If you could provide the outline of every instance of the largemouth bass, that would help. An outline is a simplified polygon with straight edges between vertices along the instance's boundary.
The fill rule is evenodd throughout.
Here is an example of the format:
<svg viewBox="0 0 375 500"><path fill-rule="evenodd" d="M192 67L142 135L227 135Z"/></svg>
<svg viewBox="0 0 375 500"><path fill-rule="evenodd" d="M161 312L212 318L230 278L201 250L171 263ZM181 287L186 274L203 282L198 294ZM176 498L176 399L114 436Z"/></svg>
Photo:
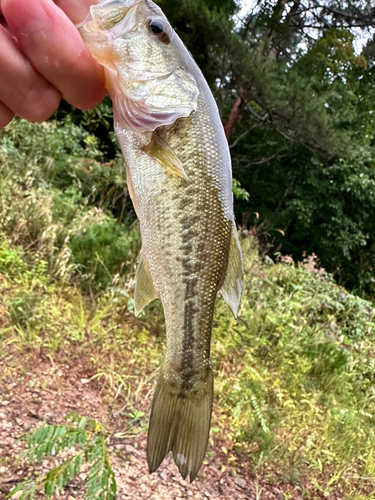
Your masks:
<svg viewBox="0 0 375 500"><path fill-rule="evenodd" d="M210 343L215 299L219 290L236 317L242 291L242 256L234 221L230 154L216 104L202 73L158 6L150 0L104 0L91 8L90 13L79 29L91 53L105 69L106 85L113 102L115 129L126 162L128 187L140 224L142 248L137 270L134 300L136 314L157 297L162 301L166 324L166 355L161 367L153 400L148 435L147 452L149 471L155 471L170 450L183 477L193 481L202 465L208 441L213 399L213 378L210 360Z"/></svg>

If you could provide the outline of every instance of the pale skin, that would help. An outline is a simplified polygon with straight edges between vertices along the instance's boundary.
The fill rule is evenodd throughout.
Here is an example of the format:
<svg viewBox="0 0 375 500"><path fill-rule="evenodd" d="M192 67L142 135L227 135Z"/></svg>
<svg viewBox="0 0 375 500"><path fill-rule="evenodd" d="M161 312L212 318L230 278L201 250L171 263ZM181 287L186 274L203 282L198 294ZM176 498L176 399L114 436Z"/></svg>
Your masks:
<svg viewBox="0 0 375 500"><path fill-rule="evenodd" d="M100 0L0 0L0 129L4 128L15 115L31 121L44 121L56 111L62 98L78 109L90 109L99 104L106 94L103 69L92 57L83 42L75 26L85 18L91 5Z"/></svg>

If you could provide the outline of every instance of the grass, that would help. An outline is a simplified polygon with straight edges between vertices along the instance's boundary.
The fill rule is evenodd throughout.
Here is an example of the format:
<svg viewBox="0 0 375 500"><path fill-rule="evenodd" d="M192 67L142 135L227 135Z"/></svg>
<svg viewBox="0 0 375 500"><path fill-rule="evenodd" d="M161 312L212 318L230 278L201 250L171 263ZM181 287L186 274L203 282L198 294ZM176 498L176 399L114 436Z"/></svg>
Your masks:
<svg viewBox="0 0 375 500"><path fill-rule="evenodd" d="M240 455L251 459L254 468L292 483L309 479L315 487L325 493L342 489L353 494L363 488L373 490L375 433L373 380L374 374L374 325L372 304L348 293L323 272L311 266L311 260L304 265L263 263L259 258L250 241L245 241L246 265L245 293L238 324L228 316L222 305L217 309L214 350L215 367L219 374L216 387L219 407L225 409L218 419L228 426L227 435L231 441L231 447Z"/></svg>
<svg viewBox="0 0 375 500"><path fill-rule="evenodd" d="M265 474L272 481L304 484L307 480L325 493L342 490L352 499L362 490L367 493L374 483L375 424L373 414L375 393L372 388L375 375L373 326L371 304L347 293L330 279L298 266L283 263L264 264L257 254L253 240L245 240L246 289L239 320L235 321L223 301L218 298L212 348L216 398L211 443L225 447L231 471L235 475L238 461L248 462L255 474ZM114 289L102 293L92 302L73 284L50 282L45 267L27 267L20 250L11 249L3 242L0 255L13 262L9 273L2 271L0 289L3 299L0 334L3 357L40 350L55 359L79 352L91 359L95 378L99 379L109 398L121 396L134 411L148 412L141 403L151 389L163 355L164 343L162 315L158 303L153 304L140 320L133 318L131 293Z"/></svg>
<svg viewBox="0 0 375 500"><path fill-rule="evenodd" d="M131 226L135 218L126 186L124 166L120 160L104 163L98 151L93 146L94 139L77 126L70 124L63 125L54 122L34 124L18 119L0 135L0 230L13 246L22 246L28 261L45 261L50 276L67 281L73 280L90 293L109 287L114 279L126 277L133 272L133 265L140 248L140 240L137 226Z"/></svg>
<svg viewBox="0 0 375 500"><path fill-rule="evenodd" d="M255 241L245 235L242 240L245 258L245 288L239 317L236 321L220 297L217 301L212 342L212 358L215 377L215 399L210 456L221 453L227 457L227 468L234 476L241 465L270 481L301 485L304 499L337 492L348 499L374 498L375 480L375 364L374 305L341 288L317 265L314 256L297 265L285 257L276 262L259 255ZM104 165L81 130L72 126L61 131L57 124L31 125L18 121L0 137L0 292L0 359L17 370L20 352L25 360L30 352L41 351L53 360L78 354L90 360L92 372L102 385L106 398L123 397L145 430L149 408L144 407L145 395L151 392L164 351L164 323L160 302L153 302L139 318L134 318L132 293L135 266L140 244L137 226L130 227L131 215L104 196L93 197L88 187L91 181L104 194L118 174L112 171L113 165ZM22 134L31 135L33 139L20 144ZM82 175L82 159L91 167ZM117 180L116 189L126 190L126 185ZM46 159L48 148L53 162ZM52 146L56 140L56 157Z"/></svg>

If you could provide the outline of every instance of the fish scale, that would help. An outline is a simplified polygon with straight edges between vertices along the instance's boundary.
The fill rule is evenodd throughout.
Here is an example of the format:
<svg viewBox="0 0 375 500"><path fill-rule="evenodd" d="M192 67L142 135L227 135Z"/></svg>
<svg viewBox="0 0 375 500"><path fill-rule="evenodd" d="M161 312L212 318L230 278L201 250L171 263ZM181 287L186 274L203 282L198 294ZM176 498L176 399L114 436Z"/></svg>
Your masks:
<svg viewBox="0 0 375 500"><path fill-rule="evenodd" d="M213 379L210 360L211 331L216 295L220 291L236 316L242 289L242 257L234 220L230 154L215 101L201 72L159 8L150 0L103 0L96 6L91 7L91 13L79 29L92 54L106 68L106 82L113 101L115 128L125 159L129 189L140 224L142 248L136 275L135 298L136 315L154 298L161 298L166 324L166 354L160 370L152 405L148 436L147 453L150 473L156 470L168 452L172 451L174 459L183 477L195 478L203 461L208 441L213 395ZM164 29L156 35L149 26L156 21Z"/></svg>

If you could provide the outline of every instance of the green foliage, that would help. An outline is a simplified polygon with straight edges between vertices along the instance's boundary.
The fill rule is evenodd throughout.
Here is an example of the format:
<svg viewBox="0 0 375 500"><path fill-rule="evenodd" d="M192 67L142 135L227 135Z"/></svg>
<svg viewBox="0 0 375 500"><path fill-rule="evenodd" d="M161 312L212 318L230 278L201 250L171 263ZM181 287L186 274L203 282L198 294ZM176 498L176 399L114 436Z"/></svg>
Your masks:
<svg viewBox="0 0 375 500"><path fill-rule="evenodd" d="M349 499L368 491L367 485L375 483L375 464L373 456L375 445L374 397L375 365L374 361L375 326L373 305L338 286L328 274L318 266L316 256L307 257L297 266L291 258L281 257L276 264L268 257L260 258L254 241L249 237L243 241L245 260L245 287L239 317L236 321L221 299L217 300L212 347L216 401L214 408L212 442L215 455L219 442L227 449L229 470L234 474L239 461L274 481L304 484L305 479L327 494L340 490ZM0 341L4 347L1 356L9 356L8 352L23 353L23 359L36 349L65 363L73 353L89 359L93 378L101 382L106 397L125 398L121 418L127 421L120 435L127 437L146 432L149 407L144 401L156 378L165 347L164 324L160 303L153 302L139 319L132 316L133 302L128 293L130 284L113 286L106 292L101 292L93 303L83 296L80 290L67 283L51 282L46 267L30 266L25 259L23 249L10 254L18 266L1 273L0 288L2 299ZM26 494L43 489L65 475L70 480L75 457L80 456L86 464L84 449L103 437L93 434L88 422L82 431L76 423L66 425L62 437L57 433L48 438L49 427L39 429L28 450L35 459L50 451L49 441L72 443L71 461L33 482L23 484ZM7 245L4 241L0 255L7 255ZM305 499L314 498L305 491Z"/></svg>
<svg viewBox="0 0 375 500"><path fill-rule="evenodd" d="M374 199L372 185L374 173L373 148L374 125L371 110L375 88L372 68L367 68L363 55L356 55L353 46L353 35L345 29L326 30L321 38L311 43L305 53L296 55L295 64L281 62L265 64L265 73L258 71L263 96L277 117L272 120L287 119L288 131L281 125L258 128L254 122L254 114L267 121L268 113L254 99L244 111L233 142L233 156L234 174L251 196L247 201L239 200L236 207L237 219L257 228L263 246L292 256L299 261L304 252L317 254L322 266L332 273L339 282L362 293L373 293L373 241ZM253 130L240 139L252 123Z"/></svg>
<svg viewBox="0 0 375 500"><path fill-rule="evenodd" d="M374 200L372 187L374 168L373 161L374 127L372 107L375 86L374 69L368 66L364 56L355 54L352 32L337 28L324 31L321 37L306 44L307 50L293 53L292 59L267 60L255 67L255 62L248 58L249 71L255 72L256 77L246 76L257 87L257 91L249 90L252 94L248 105L244 110L232 141L232 154L235 177L251 195L246 202L240 200L236 207L238 220L258 227L263 246L291 255L297 260L301 260L303 252L315 253L324 267L341 283L362 293L373 293L373 241Z"/></svg>
<svg viewBox="0 0 375 500"><path fill-rule="evenodd" d="M375 328L374 309L371 303L351 294L334 283L331 276L317 266L316 257L306 258L303 264L296 266L290 258L276 264L269 259L263 265L250 239L244 241L246 285L238 323L228 315L224 304L220 304L216 316L213 350L214 368L218 373L215 384L220 414L218 421L223 433L230 441L229 449L243 457L249 457L258 471L277 470L282 481L291 482L308 477L327 492L366 488L366 476L375 480L375 464L372 457L375 446L374 393L370 387L373 380Z"/></svg>
<svg viewBox="0 0 375 500"><path fill-rule="evenodd" d="M82 464L88 464L88 476L86 488L86 500L114 500L116 496L116 483L114 473L111 467L106 441L107 433L100 423L93 419L71 414L67 418L67 425L50 425L39 428L27 436L27 442L28 448L26 454L30 462L41 462L42 458L56 457L66 449L72 450L72 456L64 460L45 474L34 479L26 479L11 491L8 497L12 498L16 493L23 492L17 498L24 500L32 500L38 491L44 491L46 498L50 498L55 491L60 491L81 472Z"/></svg>
<svg viewBox="0 0 375 500"><path fill-rule="evenodd" d="M60 125L54 122L33 125L20 119L0 135L0 222L1 232L11 243L26 250L26 260L38 262L44 261L50 274L63 280L80 279L83 287L94 291L99 288L105 288L117 280L133 273L133 262L140 248L138 227L126 233L123 228L134 221L134 214L126 187L125 170L120 161L104 164L97 160L98 153L95 144L95 136L88 135L81 127L71 124Z"/></svg>
<svg viewBox="0 0 375 500"><path fill-rule="evenodd" d="M27 265L22 258L22 247L16 247L10 248L9 244L4 235L1 235L0 244L0 273L5 275L5 273L9 276L15 277L26 272L27 272Z"/></svg>
<svg viewBox="0 0 375 500"><path fill-rule="evenodd" d="M95 140L94 146L102 159L112 159L116 157L120 150L119 146L114 134L113 127L113 117L112 104L108 95L97 107L91 110L82 111L72 107L63 100L53 118L69 126L72 124L77 125L88 134L89 142Z"/></svg>
<svg viewBox="0 0 375 500"><path fill-rule="evenodd" d="M223 0L159 0L160 5L201 68L216 98L224 124L239 97L243 100L240 114L230 140L234 175L240 184L234 186L237 220L244 225L257 227L262 244L271 253L279 251L299 260L304 252L317 254L321 263L342 284L364 294L373 292L373 255L372 226L374 201L371 190L348 191L350 183L342 181L350 169L356 178L362 175L372 178L375 128L373 108L375 93L373 41L369 41L362 54L357 54L362 32L352 30L352 21L362 19L363 27L372 19L365 7L358 4L354 10L338 1L336 14L329 8L309 2L260 1L253 5L250 15L238 19L239 2ZM60 189L69 189L73 185L87 203L110 210L117 220L128 225L136 219L126 190L118 145L114 137L111 106L108 98L94 110L82 112L71 108L64 102L55 116L66 131L63 139L69 153L84 158L80 168L67 168L65 148L61 157L61 168L54 166L52 184ZM84 275L100 271L101 276L86 279L85 287L106 283L106 273L99 260L93 265L89 264L90 271L80 270ZM61 144L62 134L60 130L51 150ZM103 167L104 160L111 160L113 168ZM313 35L309 23L316 24ZM367 216L363 206L371 207ZM82 264L81 254L76 263Z"/></svg>
<svg viewBox="0 0 375 500"><path fill-rule="evenodd" d="M259 196L255 195L250 198L254 211L260 212L260 225L266 225L267 231L266 239L297 259L301 259L304 252L318 254L321 265L350 288L373 293L374 246L373 237L375 233L374 220L375 192L373 188L375 169L371 156L363 153L347 160L340 159L330 165L326 165L305 152L304 163L296 165L296 158L289 161L288 170L277 174L273 182L269 182L269 170L259 168L254 169L251 176L254 188L249 193L262 192L263 205L259 205ZM252 214L250 222L257 222Z"/></svg>
<svg viewBox="0 0 375 500"><path fill-rule="evenodd" d="M233 193L235 198L238 199L248 201L250 196L248 192L244 189L242 188L240 183L235 179L233 179Z"/></svg>
<svg viewBox="0 0 375 500"><path fill-rule="evenodd" d="M100 224L92 223L85 232L78 234L72 234L70 240L71 251L74 258L74 262L80 272L82 287L88 285L94 280L100 288L105 289L120 277L113 274L113 270L118 270L118 275L125 270L131 270L139 250L139 235L137 231L127 232L113 219L108 218Z"/></svg>

